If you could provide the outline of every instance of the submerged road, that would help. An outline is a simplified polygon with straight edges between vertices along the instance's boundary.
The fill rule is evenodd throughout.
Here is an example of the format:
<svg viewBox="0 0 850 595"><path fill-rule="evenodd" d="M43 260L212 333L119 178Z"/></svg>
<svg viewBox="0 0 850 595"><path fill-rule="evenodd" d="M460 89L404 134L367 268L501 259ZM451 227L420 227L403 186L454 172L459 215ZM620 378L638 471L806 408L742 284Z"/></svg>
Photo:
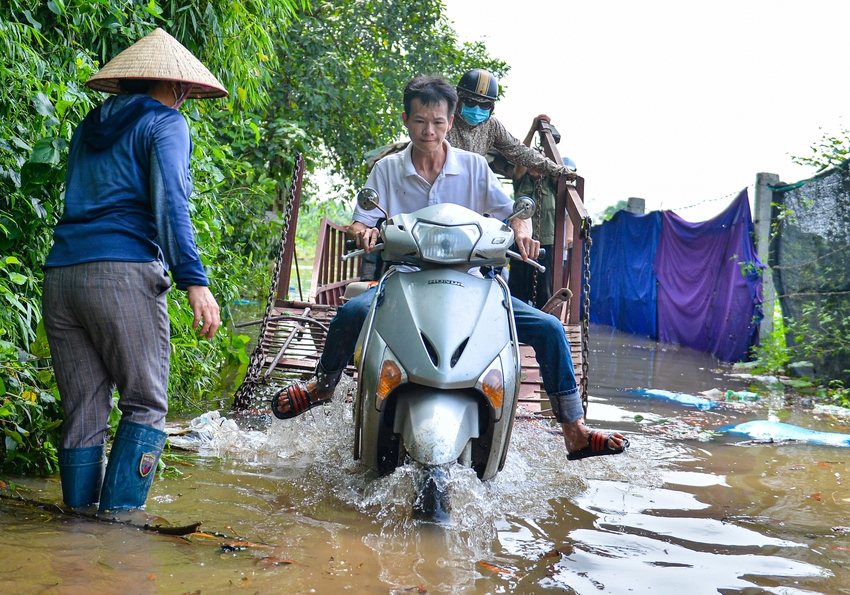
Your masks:
<svg viewBox="0 0 850 595"><path fill-rule="evenodd" d="M505 470L486 484L459 467L450 472L453 511L447 527L420 522L411 513L417 470L407 466L384 478L376 478L351 460L352 426L350 407L339 397L325 416L315 410L297 419L250 431L232 420L215 420L217 429L196 459L170 459L168 473L155 482L146 511L181 525L200 519L207 534L185 538L151 534L134 528L65 518L0 500L0 563L3 593L262 593L267 594L546 593L708 593L844 594L850 582L850 530L846 515L850 492L844 485L850 450L839 446L787 443L768 444L715 430L753 420L776 420L810 430L850 434L841 420L799 409L777 390L750 401L723 402L709 408L638 393L646 388L721 400L727 390L740 391L758 387L708 355L617 333L603 327L592 327L589 426L622 431L632 442L628 455L567 462L563 441L548 421L518 419ZM12 478L27 488L27 497L59 501L59 479Z"/></svg>

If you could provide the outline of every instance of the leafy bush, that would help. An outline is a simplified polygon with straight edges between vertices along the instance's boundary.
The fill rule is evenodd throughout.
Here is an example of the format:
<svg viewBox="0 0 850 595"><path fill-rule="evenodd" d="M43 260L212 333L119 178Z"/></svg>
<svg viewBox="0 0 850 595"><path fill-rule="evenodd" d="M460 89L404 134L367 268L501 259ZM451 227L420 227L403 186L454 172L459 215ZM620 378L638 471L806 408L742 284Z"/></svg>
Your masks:
<svg viewBox="0 0 850 595"><path fill-rule="evenodd" d="M460 44L450 27L441 0L348 0L311 3L307 0L236 0L226 3L168 0L78 0L71 8L65 1L7 0L0 11L0 85L0 230L0 425L3 429L2 470L19 473L49 473L55 468L55 451L62 414L43 334L39 336L42 266L51 245L52 231L62 211L62 195L68 147L73 131L88 111L102 101L102 95L84 88L84 82L106 61L157 26L162 26L205 63L232 93L223 101L190 101L184 109L193 137L192 171L195 191L189 203L199 251L226 324L212 341L200 340L190 326L193 318L183 292L173 291L168 296L172 338L170 401L175 407L196 407L211 395L221 395L223 378L232 379L244 365L246 338L227 333L231 302L244 296L263 295L268 283L269 259L275 258L280 229L266 214L283 209L288 198L296 153L306 156L309 173L332 164L342 182L328 197L306 176L298 249L311 252L312 222L323 214L345 223L350 216L350 204L338 199L365 179L362 152L396 140L401 131L399 111L403 83L414 74L439 71L453 78L467 68L485 67L502 76L508 66L488 56L482 43Z"/></svg>

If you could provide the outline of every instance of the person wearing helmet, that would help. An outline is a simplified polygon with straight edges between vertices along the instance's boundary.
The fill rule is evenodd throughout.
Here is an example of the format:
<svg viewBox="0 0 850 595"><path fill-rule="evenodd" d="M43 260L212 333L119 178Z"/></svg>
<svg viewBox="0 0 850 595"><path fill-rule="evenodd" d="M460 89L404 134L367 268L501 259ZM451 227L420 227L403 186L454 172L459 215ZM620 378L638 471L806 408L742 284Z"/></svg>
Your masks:
<svg viewBox="0 0 850 595"><path fill-rule="evenodd" d="M459 100L457 105L455 123L446 138L452 146L484 155L494 147L510 162L516 166L522 166L541 175L552 176L566 175L569 180L575 180L575 173L565 166L557 164L522 143L507 131L503 124L492 116L498 96L498 81L491 73L482 69L474 69L465 73L460 79L456 88ZM549 121L548 116L540 115L535 120L534 125L541 119Z"/></svg>
<svg viewBox="0 0 850 595"><path fill-rule="evenodd" d="M43 318L65 417L58 457L63 498L67 507L80 508L99 503L99 514L144 506L166 438L164 431L170 354L169 320L166 296L173 282L186 293L194 315L194 327L209 340L220 325L220 312L199 257L189 215L191 139L187 122L177 109L186 98L214 98L228 95L220 83L186 48L160 28L155 30L116 56L85 83L88 88L114 94L90 112L74 132L69 149L63 214L53 233L54 242L44 265ZM122 413L108 461L105 466L105 444L115 388L119 394L118 407Z"/></svg>
<svg viewBox="0 0 850 595"><path fill-rule="evenodd" d="M435 203L448 202L505 219L512 211L513 203L482 156L455 148L444 140L456 121L454 109L458 98L453 86L440 77L421 76L410 80L404 88L402 118L411 140L403 152L388 155L376 163L365 185L377 191L388 214L407 213ZM534 347L542 379L556 419L561 425L569 459L623 453L629 444L628 440L618 432L591 431L586 425L568 343L561 321L514 299L512 305L518 340ZM348 301L338 309L329 326L324 349L317 365L314 378L289 384L272 397L271 413L279 419L291 419L330 400L346 366L354 354L358 337L376 292L374 287ZM379 238L378 217L358 206L347 231L368 254L374 249ZM511 221L520 255L532 259L538 256L539 243L531 237L531 223L527 220L515 219Z"/></svg>

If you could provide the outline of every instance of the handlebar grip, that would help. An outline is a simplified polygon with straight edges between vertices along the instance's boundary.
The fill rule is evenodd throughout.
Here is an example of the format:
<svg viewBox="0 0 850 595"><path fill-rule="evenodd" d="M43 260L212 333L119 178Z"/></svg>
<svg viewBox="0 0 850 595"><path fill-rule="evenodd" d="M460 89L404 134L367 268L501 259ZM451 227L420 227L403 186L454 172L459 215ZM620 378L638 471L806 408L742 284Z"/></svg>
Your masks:
<svg viewBox="0 0 850 595"><path fill-rule="evenodd" d="M544 273L546 272L546 267L531 259L525 262L534 268L536 268L539 272ZM506 253L509 257L515 260L522 261L522 256L518 253L511 250L507 250Z"/></svg>

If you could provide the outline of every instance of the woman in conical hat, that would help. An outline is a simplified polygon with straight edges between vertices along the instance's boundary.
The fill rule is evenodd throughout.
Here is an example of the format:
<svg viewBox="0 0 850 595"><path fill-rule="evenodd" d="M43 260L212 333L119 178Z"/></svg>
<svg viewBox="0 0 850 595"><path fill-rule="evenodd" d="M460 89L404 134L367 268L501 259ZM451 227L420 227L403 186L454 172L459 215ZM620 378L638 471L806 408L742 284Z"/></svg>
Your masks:
<svg viewBox="0 0 850 595"><path fill-rule="evenodd" d="M114 94L90 112L72 136L67 167L64 212L54 231L54 243L44 266L43 315L65 416L59 453L60 476L65 504L76 509L100 502L100 513L144 506L165 440L170 344L166 294L174 281L179 290L186 290L200 335L210 339L220 324L219 307L208 287L207 278L196 247L187 204L193 186L189 169L191 142L188 125L177 109L186 98L214 98L228 95L222 85L184 46L158 28L116 56L86 83L89 88ZM122 415L104 475L104 449L113 392L117 387Z"/></svg>

